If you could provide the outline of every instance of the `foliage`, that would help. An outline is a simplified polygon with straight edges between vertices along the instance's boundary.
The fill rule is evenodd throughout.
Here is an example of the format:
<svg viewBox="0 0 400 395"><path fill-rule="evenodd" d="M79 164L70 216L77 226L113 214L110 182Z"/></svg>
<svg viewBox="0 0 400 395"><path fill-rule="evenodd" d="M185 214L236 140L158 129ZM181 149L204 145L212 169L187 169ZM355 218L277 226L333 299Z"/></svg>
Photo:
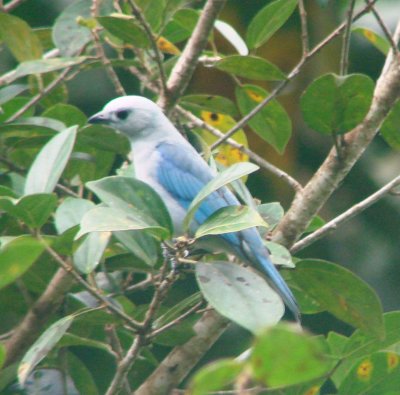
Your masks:
<svg viewBox="0 0 400 395"><path fill-rule="evenodd" d="M53 25L37 30L11 12L18 2L6 2L0 15L0 44L14 59L0 78L0 296L1 303L0 390L3 394L24 393L104 394L131 393L153 383L146 377L157 373L163 358L187 347L176 366L183 371L176 377L170 367L166 386L176 387L190 374L185 386L189 394L204 394L225 389L239 390L255 386L272 394L315 394L335 391L340 394L396 394L399 387L400 311L384 313L376 292L360 278L338 264L321 259L299 259L289 254L294 242L275 243L286 219L294 229L298 218L291 218L278 202L260 203L253 199L244 183L246 176L262 167L285 180L300 200L301 184L249 149L248 137L252 131L275 152L283 155L292 137L292 120L278 95L303 69L305 62L319 51L309 51L307 31L297 32L303 43L303 57L290 74L263 56L273 36L288 24L289 19L300 16L304 30L303 1L273 0L257 11L246 27L245 41L231 25L218 19L212 32L202 32L209 47L200 49L192 64L199 63L233 81L232 98L210 92L186 92L174 102L173 82L180 77L175 68L202 22L204 6L181 0L100 1L76 0L59 13ZM116 131L99 125L87 125L87 115L68 101L69 81L98 69L106 72L118 94L125 93L119 72L127 73L145 95L160 100L196 146L219 172L190 205L184 226L187 231L197 209L206 196L228 184L245 204L219 210L201 226L191 240L186 235L173 239L173 223L161 198L148 185L134 178L134 169L128 164L129 142ZM316 76L298 100L305 123L318 138L334 139L333 156L346 160L346 146L371 110L378 85L364 73L347 74L344 67L339 75L331 72ZM274 263L281 266L283 276L293 290L304 316L326 312L355 330L351 333L330 328L325 335L302 330L299 324L279 323L285 313L282 300L259 273L231 261L226 254L188 255L193 240L256 226L262 232ZM225 329L228 319L252 334L250 349L237 358L217 358L192 368ZM316 214L326 199L316 193L301 197L315 202L314 210L305 211L294 239L310 234L310 243L318 230L328 231L336 226L335 220L327 224ZM398 125L400 105L382 100L380 112L383 138L395 149L399 148ZM386 55L391 47L391 38L364 28L354 28L354 34L365 38ZM224 317L205 335L200 332L213 309ZM238 347L222 356L241 354L249 345L238 341ZM357 159L352 163L338 168L345 176ZM225 50L227 41L236 53L232 55ZM345 23L337 32L349 29ZM191 342L201 337L201 345ZM169 393L170 388L153 393ZM333 41L334 35L319 46Z"/></svg>

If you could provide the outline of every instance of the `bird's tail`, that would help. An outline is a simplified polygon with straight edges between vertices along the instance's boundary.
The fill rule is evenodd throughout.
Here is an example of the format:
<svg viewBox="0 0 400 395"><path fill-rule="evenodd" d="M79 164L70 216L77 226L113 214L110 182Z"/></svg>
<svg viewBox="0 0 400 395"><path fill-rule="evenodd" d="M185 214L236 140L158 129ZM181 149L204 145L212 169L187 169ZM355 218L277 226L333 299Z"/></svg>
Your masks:
<svg viewBox="0 0 400 395"><path fill-rule="evenodd" d="M263 272L266 274L270 284L274 289L281 297L286 305L291 311L295 317L296 321L300 322L301 316L299 308L295 298L292 292L284 280L279 272L271 262L268 257L264 256L258 256L257 262L261 267Z"/></svg>

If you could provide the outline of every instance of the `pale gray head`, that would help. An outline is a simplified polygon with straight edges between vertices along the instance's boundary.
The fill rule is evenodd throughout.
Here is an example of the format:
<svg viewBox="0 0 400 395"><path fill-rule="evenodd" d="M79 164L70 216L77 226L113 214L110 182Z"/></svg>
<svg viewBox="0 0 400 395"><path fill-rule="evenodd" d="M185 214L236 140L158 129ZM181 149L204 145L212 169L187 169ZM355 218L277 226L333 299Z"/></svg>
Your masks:
<svg viewBox="0 0 400 395"><path fill-rule="evenodd" d="M132 139L145 137L156 132L167 129L172 125L164 115L160 107L149 99L139 96L124 96L112 100L101 111L89 118L89 123L98 124L104 124L112 127L122 132Z"/></svg>

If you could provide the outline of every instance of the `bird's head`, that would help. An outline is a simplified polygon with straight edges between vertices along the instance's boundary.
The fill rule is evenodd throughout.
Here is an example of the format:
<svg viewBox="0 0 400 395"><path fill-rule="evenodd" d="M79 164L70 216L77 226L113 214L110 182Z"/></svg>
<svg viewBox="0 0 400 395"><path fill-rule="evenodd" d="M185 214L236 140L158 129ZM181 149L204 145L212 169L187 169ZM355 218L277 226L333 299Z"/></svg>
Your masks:
<svg viewBox="0 0 400 395"><path fill-rule="evenodd" d="M164 122L166 118L157 104L146 98L139 96L123 96L110 101L102 110L89 118L88 122L94 124L104 124L116 129L125 134L132 139L143 137L155 130L158 126Z"/></svg>

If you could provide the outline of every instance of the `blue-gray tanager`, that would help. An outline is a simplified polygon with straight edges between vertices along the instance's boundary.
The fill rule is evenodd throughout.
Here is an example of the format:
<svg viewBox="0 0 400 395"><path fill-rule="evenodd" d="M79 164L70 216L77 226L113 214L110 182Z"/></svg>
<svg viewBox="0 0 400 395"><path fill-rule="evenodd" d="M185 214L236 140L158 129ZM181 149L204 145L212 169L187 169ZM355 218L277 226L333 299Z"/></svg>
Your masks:
<svg viewBox="0 0 400 395"><path fill-rule="evenodd" d="M155 103L148 99L138 96L125 96L113 100L106 105L103 110L89 118L89 123L99 123L108 125L127 135L131 143L135 173L136 177L151 186L163 199L173 221L175 233L179 236L183 231L182 226L186 211L192 201L203 187L216 175L192 146L183 137ZM229 233L218 236L219 240L230 247L239 258L255 267L265 275L270 285L276 290L298 320L299 310L293 294L279 273L270 260L268 252L257 229L251 228L242 231ZM195 226L203 223L209 216L222 207L241 204L228 188L222 188L210 195L204 200L195 214Z"/></svg>

